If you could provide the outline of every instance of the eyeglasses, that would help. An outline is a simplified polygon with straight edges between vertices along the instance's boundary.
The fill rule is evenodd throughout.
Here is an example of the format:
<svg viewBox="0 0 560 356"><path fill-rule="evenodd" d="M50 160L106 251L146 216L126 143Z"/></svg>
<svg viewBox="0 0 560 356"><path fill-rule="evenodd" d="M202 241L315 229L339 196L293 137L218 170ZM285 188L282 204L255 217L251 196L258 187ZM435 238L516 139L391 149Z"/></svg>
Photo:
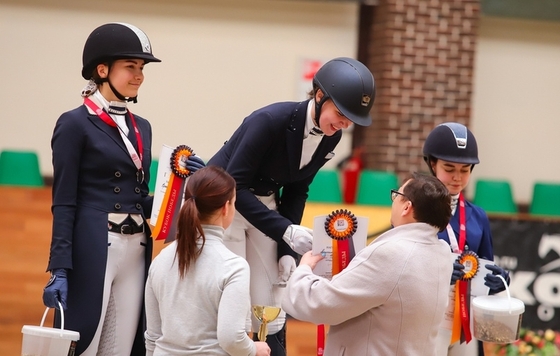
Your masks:
<svg viewBox="0 0 560 356"><path fill-rule="evenodd" d="M397 190L391 189L391 200L394 201L397 197L398 195L402 196L408 200L410 200L406 195L402 193Z"/></svg>

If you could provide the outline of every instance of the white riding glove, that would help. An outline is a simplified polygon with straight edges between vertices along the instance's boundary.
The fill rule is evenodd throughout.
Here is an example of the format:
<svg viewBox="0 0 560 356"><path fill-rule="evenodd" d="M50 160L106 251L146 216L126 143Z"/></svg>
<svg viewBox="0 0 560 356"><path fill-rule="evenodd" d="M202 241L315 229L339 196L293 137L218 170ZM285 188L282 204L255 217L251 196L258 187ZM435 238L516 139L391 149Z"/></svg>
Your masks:
<svg viewBox="0 0 560 356"><path fill-rule="evenodd" d="M288 255L284 255L279 259L278 264L278 278L275 284L282 287L286 285L289 279L296 268L296 261L292 256Z"/></svg>
<svg viewBox="0 0 560 356"><path fill-rule="evenodd" d="M301 255L311 250L312 250L312 246L313 238L312 233L313 233L312 229L299 225L291 224L286 230L283 235L283 240L289 245L292 250Z"/></svg>

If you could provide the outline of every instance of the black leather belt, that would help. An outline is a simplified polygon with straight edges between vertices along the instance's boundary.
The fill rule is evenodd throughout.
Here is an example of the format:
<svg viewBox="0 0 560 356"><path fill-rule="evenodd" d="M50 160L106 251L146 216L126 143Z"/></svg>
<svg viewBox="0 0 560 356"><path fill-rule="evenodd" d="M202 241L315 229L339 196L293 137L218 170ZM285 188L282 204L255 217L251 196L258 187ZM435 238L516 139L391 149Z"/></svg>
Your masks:
<svg viewBox="0 0 560 356"><path fill-rule="evenodd" d="M139 226L135 224L115 224L109 223L108 227L108 231L127 235L131 235L144 232L144 225L142 224Z"/></svg>

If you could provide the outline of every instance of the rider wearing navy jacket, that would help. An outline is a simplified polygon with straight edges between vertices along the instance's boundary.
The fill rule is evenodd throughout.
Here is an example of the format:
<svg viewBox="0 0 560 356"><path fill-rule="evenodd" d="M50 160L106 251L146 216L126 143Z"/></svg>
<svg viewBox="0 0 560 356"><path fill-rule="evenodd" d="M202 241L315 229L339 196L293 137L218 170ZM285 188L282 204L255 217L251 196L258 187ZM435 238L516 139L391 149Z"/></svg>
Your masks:
<svg viewBox="0 0 560 356"><path fill-rule="evenodd" d="M122 23L109 23L96 28L89 36L84 46L82 77L90 81L82 92L84 104L61 115L55 126L51 144L52 148L54 175L52 212L53 226L48 270L53 275L44 290L43 301L47 307L59 308L59 301L64 309L65 328L80 332L80 338L76 347L76 355L145 355L143 335L144 329L143 297L146 275L152 256L152 240L146 219L151 215L152 201L148 187L152 137L151 126L147 120L128 111L126 102L135 100L144 78L143 70L146 63L161 61L152 54L150 43L145 33L133 25ZM55 326L60 327L60 310L56 311Z"/></svg>
<svg viewBox="0 0 560 356"><path fill-rule="evenodd" d="M312 98L302 102L287 102L275 103L255 111L247 117L226 143L207 164L221 166L236 179L237 188L236 213L234 221L226 233L224 243L234 252L246 258L251 268L251 303L280 307L282 290L279 286L286 282L295 267L295 257L310 250L312 245L312 231L300 225L310 183L320 168L335 155L333 151L341 139L342 131L353 123L363 126L371 125L370 111L375 97L374 77L366 66L352 58L336 58L324 64L314 76ZM278 318L268 324L269 334L267 338L273 355L285 355L285 315L283 311ZM260 323L253 317L252 331L257 332Z"/></svg>
<svg viewBox="0 0 560 356"><path fill-rule="evenodd" d="M433 175L437 177L447 188L451 195L452 216L447 228L438 234L439 238L447 242L453 252L461 253L467 250L475 253L479 257L493 262L494 258L491 231L488 217L483 209L464 199L462 192L469 182L472 170L479 162L477 141L471 131L464 125L453 122L448 122L437 126L430 133L426 139L423 149L424 159ZM436 355L462 355L476 355L476 340L466 343L456 342L450 345L451 337L451 331L441 327L438 336L438 347ZM497 275L501 275L509 284L509 273L493 263L486 266L492 273L485 275L485 284L489 289L490 295L506 290L503 282ZM464 266L459 263L454 263L454 270L450 285L455 286L457 280L462 278ZM461 232L461 219L464 219L465 229Z"/></svg>

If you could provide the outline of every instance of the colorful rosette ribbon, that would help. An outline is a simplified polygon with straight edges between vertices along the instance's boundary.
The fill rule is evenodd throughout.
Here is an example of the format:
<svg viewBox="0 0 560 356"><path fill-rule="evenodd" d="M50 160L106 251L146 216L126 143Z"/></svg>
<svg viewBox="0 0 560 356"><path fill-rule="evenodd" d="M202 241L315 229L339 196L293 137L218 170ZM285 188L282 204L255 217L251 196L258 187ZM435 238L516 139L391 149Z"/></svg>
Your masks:
<svg viewBox="0 0 560 356"><path fill-rule="evenodd" d="M472 251L466 250L457 258L457 262L464 266L464 274L462 278L456 282L455 291L455 304L451 343L459 341L462 342L470 342L472 338L470 327L470 312L471 282L479 270L480 264L479 257Z"/></svg>
<svg viewBox="0 0 560 356"><path fill-rule="evenodd" d="M356 233L358 225L357 218L349 211L345 209L343 210L337 210L328 215L325 221L324 228L326 233L332 240L332 275L335 275L344 269L355 255L354 243L352 237ZM323 324L319 324L317 330L317 356L323 355L325 342L325 329Z"/></svg>
<svg viewBox="0 0 560 356"><path fill-rule="evenodd" d="M346 210L336 210L327 216L325 223L325 230L328 235L333 239L341 241L352 237L355 233L357 229L357 219L350 211Z"/></svg>
<svg viewBox="0 0 560 356"><path fill-rule="evenodd" d="M180 145L175 148L171 155L170 160L171 173L164 196L156 224L152 233L156 240L166 240L165 242L172 241L175 237L176 225L177 217L182 205L181 201L184 195L185 184L186 178L193 173L188 170L187 165L188 157L194 154L192 149L188 146L184 145Z"/></svg>
<svg viewBox="0 0 560 356"><path fill-rule="evenodd" d="M325 223L325 230L328 236L330 236L332 240L332 275L335 275L344 269L355 255L354 243L353 242L352 237L355 233L358 225L356 217L349 210L336 210L327 216Z"/></svg>

